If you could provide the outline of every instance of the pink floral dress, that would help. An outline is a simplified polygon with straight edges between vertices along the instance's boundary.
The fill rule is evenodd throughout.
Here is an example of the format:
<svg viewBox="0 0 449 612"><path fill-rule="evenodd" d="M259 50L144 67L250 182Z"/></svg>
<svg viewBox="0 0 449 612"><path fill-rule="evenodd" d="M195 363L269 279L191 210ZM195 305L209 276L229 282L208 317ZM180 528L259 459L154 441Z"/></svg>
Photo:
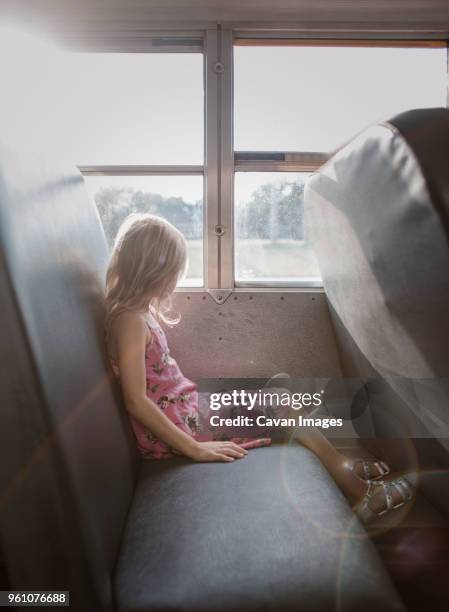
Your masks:
<svg viewBox="0 0 449 612"><path fill-rule="evenodd" d="M209 393L199 394L197 385L183 375L176 361L170 354L165 334L160 325L154 320L151 324L147 321L152 337L145 350L146 392L147 397L154 401L169 419L186 433L199 440L206 441L229 439L237 443L244 444L250 443L250 447L265 446L271 443L270 437L257 439L244 437L233 437L211 427L209 423ZM129 413L130 421L134 432L138 448L145 458L162 459L172 457L179 453L152 434L153 433ZM117 363L111 359L112 369L119 380L119 369Z"/></svg>

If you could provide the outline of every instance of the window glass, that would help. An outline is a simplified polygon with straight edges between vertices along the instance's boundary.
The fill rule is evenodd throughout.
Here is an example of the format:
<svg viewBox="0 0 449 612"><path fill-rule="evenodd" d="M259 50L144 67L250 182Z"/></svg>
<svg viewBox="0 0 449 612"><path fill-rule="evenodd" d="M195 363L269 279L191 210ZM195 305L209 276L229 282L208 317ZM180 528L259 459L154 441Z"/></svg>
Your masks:
<svg viewBox="0 0 449 612"><path fill-rule="evenodd" d="M85 181L90 195L95 202L101 218L109 246L112 245L119 227L125 218L132 212L149 212L164 217L179 229L184 235L187 241L189 262L186 277L180 286L203 286L203 176L147 176L137 177L109 176L107 177L86 177Z"/></svg>
<svg viewBox="0 0 449 612"><path fill-rule="evenodd" d="M73 53L35 40L28 36L11 36L6 40L0 40L0 65L3 81L0 101L2 138L15 143L19 142L38 150L45 146L45 151L75 165L202 165L204 144L204 108L203 55L199 53Z"/></svg>
<svg viewBox="0 0 449 612"><path fill-rule="evenodd" d="M68 129L68 143L80 164L203 164L203 59L201 54L156 53L75 53L70 55L71 78L68 85L70 96L70 107L74 122Z"/></svg>
<svg viewBox="0 0 449 612"><path fill-rule="evenodd" d="M235 129L234 140L236 150L261 151L316 151L329 152L342 145L369 124L386 119L402 111L422 107L446 106L447 68L446 48L318 47L297 46L289 47L236 46L235 51Z"/></svg>
<svg viewBox="0 0 449 612"><path fill-rule="evenodd" d="M282 282L307 281L311 284L320 284L320 275L314 253L307 239L304 224L304 204L303 199L304 185L309 173L272 173L237 173L235 183L235 269L237 282L255 282L268 283L273 281Z"/></svg>

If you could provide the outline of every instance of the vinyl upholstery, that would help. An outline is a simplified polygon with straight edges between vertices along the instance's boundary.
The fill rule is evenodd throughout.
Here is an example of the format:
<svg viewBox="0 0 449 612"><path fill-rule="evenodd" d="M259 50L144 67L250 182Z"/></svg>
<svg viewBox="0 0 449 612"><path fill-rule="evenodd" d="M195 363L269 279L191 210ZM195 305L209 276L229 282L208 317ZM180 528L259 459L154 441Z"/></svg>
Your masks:
<svg viewBox="0 0 449 612"><path fill-rule="evenodd" d="M7 571L13 588L70 588L75 605L99 609L111 600L110 576L118 551L122 531L135 483L137 459L118 395L111 383L104 350L102 292L108 252L97 211L86 195L83 179L76 170L20 156L2 148L0 155L0 276L1 313L0 326L2 368L0 398L2 408L0 429L2 438L0 476L2 499L0 510L1 547L8 560Z"/></svg>
<svg viewBox="0 0 449 612"><path fill-rule="evenodd" d="M122 402L110 375L103 343L103 281L108 252L98 216L87 196L79 172L2 149L0 153L0 403L1 460L0 467L0 541L11 589L60 588L71 591L71 609L76 611L261 610L345 611L401 609L401 605L371 543L366 538L342 496L316 458L300 446L260 449L232 465L193 465L186 460L147 462L139 466Z"/></svg>
<svg viewBox="0 0 449 612"><path fill-rule="evenodd" d="M253 450L245 459L231 464L208 464L194 465L182 459L143 465L117 568L116 585L119 607L122 612L184 610L211 612L238 611L294 611L309 612L402 610L401 606L374 548L348 506L346 501L316 457L294 442L290 445L275 444L271 447Z"/></svg>
<svg viewBox="0 0 449 612"><path fill-rule="evenodd" d="M409 415L401 415L401 432L419 432L419 436L449 437L449 416L447 410L449 397L449 174L446 169L449 156L449 109L418 109L401 114L382 124L370 127L343 148L308 181L305 194L308 230L317 255L327 296L339 328L343 329L358 353L354 375L364 375L378 379L392 390L408 408ZM363 359L369 367L359 373Z"/></svg>

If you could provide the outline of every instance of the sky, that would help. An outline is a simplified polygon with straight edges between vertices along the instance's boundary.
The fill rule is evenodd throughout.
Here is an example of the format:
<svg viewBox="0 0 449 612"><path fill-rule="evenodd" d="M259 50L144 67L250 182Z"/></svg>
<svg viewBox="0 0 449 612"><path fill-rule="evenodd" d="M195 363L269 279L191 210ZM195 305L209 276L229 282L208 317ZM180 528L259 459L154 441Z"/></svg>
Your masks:
<svg viewBox="0 0 449 612"><path fill-rule="evenodd" d="M2 95L0 101L0 138L15 145L20 142L38 150L43 147L76 165L106 164L203 164L203 124L204 102L202 55L198 54L101 54L67 52L31 35L12 31L0 32L0 68L2 76ZM331 151L369 124L410 108L446 105L446 49L399 49L280 47L236 47L235 52L235 150ZM183 196L186 201L196 201L201 195L200 181L195 177L175 179L169 177L121 179L120 183L157 190L164 196ZM260 182L260 176L247 175L238 181L237 201L247 200ZM96 185L104 183L105 179L94 179Z"/></svg>
<svg viewBox="0 0 449 612"><path fill-rule="evenodd" d="M413 108L446 105L446 49L411 48L315 47L235 47L235 149L240 150L287 150L328 152L338 147L371 123L385 119L399 112Z"/></svg>

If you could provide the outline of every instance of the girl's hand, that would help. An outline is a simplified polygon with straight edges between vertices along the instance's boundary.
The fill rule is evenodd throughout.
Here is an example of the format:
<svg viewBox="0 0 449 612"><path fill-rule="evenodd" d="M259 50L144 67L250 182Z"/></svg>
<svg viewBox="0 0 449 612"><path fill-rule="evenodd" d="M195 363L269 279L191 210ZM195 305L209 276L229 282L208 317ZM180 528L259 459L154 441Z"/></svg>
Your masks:
<svg viewBox="0 0 449 612"><path fill-rule="evenodd" d="M245 457L249 452L233 442L225 441L212 441L210 442L197 442L188 456L193 460L199 462L230 462Z"/></svg>

